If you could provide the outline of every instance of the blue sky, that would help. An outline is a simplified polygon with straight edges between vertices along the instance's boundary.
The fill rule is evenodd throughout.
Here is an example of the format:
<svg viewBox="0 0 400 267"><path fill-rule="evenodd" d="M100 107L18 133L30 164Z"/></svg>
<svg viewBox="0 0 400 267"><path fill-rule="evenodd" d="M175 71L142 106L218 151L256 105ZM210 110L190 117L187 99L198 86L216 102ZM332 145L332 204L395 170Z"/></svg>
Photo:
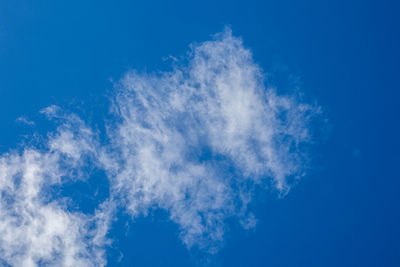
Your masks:
<svg viewBox="0 0 400 267"><path fill-rule="evenodd" d="M399 4L394 1L174 1L67 1L16 1L0 3L0 187L0 265L151 266L400 266L399 165L399 65L400 59Z"/></svg>

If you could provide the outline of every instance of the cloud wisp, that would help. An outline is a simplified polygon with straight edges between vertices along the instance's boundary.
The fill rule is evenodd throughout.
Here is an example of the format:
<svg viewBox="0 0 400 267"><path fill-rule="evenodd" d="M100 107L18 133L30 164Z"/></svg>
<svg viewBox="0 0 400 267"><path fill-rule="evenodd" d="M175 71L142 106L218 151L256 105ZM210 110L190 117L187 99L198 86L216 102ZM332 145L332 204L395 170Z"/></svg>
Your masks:
<svg viewBox="0 0 400 267"><path fill-rule="evenodd" d="M42 113L61 122L57 131L49 134L46 143L42 148L26 147L21 152L10 152L0 156L0 261L12 265L34 266L48 263L63 266L104 266L106 262L105 248L109 242L107 235L115 210L122 209L133 217L147 214L151 209L164 209L179 227L181 240L188 248L198 247L212 253L218 251L226 231L227 219L235 219L246 229L254 227L257 219L248 209L256 187L277 191L284 196L293 184L306 170L307 154L303 149L312 141L310 121L320 112L318 107L300 102L295 95L278 95L275 89L266 87L262 71L254 62L250 51L228 29L208 41L192 46L184 62L176 61L172 71L153 74L128 73L115 86L111 112L114 120L107 123L108 142L99 142L97 134L75 115L64 115L56 105L44 109ZM52 194L55 187L66 182L91 179L87 169L88 164L105 172L109 181L109 197L91 214L69 210L67 198L59 199Z"/></svg>

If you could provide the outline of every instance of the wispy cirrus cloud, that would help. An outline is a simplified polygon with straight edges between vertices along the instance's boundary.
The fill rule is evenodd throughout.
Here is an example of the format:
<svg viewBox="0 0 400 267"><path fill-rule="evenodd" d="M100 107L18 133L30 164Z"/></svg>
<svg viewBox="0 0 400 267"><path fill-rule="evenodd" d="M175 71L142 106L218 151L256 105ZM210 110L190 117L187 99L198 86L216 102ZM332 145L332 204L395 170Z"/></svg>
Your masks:
<svg viewBox="0 0 400 267"><path fill-rule="evenodd" d="M252 214L247 213L246 206L251 201L254 185L269 184L284 194L291 186L289 180L303 175L306 158L301 146L310 141L309 120L319 112L318 107L298 102L295 96L278 96L274 88L265 88L262 70L254 63L250 50L244 48L241 40L232 36L229 28L211 40L194 46L187 59L187 64L175 66L174 71L155 74L140 74L131 71L119 82L114 103L114 112L120 121L110 135L121 163L120 170L113 179L113 189L116 194L122 194L128 201L127 208L133 217L152 208L161 208L170 212L170 218L180 226L182 240L189 247L196 245L214 250L223 238L226 218L237 217L247 228L256 224Z"/></svg>
<svg viewBox="0 0 400 267"><path fill-rule="evenodd" d="M94 151L98 148L93 142L91 131L76 117L72 115L65 118L58 130L50 136L43 148L26 147L21 151L14 151L4 154L0 158L0 260L13 266L34 266L41 265L74 266L92 266L105 265L104 246L107 242L106 235L110 217L104 215L108 213L100 206L94 214L86 214L68 211L64 199L56 199L50 195L51 188L59 185L71 179L85 179L79 175L83 157L95 155Z"/></svg>
<svg viewBox="0 0 400 267"><path fill-rule="evenodd" d="M262 70L254 62L250 51L227 29L210 40L193 46L184 62L176 61L172 71L153 74L128 73L115 86L111 112L114 120L107 123L108 142L99 142L98 132L88 127L82 119L72 114L65 114L55 105L41 111L51 119L57 119L60 125L55 132L49 133L45 144L39 148L25 147L22 151L3 154L0 159L0 259L11 265L34 266L47 263L63 266L104 266L106 262L105 249L109 241L107 236L116 209L126 210L133 218L146 214L153 209L164 209L179 227L181 240L189 248L195 246L212 253L218 251L226 231L227 219L235 219L246 229L256 226L256 218L247 207L251 203L255 188L272 188L283 195L289 191L294 181L303 175L306 169L307 157L304 147L312 141L310 120L321 112L318 107L300 102L295 95L278 95L276 90L265 85ZM109 181L109 195L92 214L69 210L67 196L59 200L53 189L66 182L91 179L87 164L104 171Z"/></svg>

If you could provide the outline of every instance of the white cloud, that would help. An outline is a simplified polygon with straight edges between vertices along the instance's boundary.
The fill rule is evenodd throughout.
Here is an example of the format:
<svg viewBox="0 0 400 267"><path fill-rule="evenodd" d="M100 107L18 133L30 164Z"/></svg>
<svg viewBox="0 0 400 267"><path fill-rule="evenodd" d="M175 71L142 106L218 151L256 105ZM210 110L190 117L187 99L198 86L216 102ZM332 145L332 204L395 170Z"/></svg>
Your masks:
<svg viewBox="0 0 400 267"><path fill-rule="evenodd" d="M110 209L105 209L101 207L92 215L68 211L66 206L62 199L53 199L49 194L51 187L61 184L66 179L78 179L76 170L81 166L80 160L86 154L91 153L93 147L89 131L73 116L69 116L70 120L66 120L60 127L56 133L49 138L47 148L43 150L25 147L22 152L11 152L0 156L0 259L13 266L34 266L46 264L61 266L105 266L104 246L107 241L105 237L110 219Z"/></svg>
<svg viewBox="0 0 400 267"><path fill-rule="evenodd" d="M60 123L56 132L48 134L46 144L40 148L26 147L20 152L10 152L0 156L0 262L18 266L34 266L46 263L59 266L102 266L106 264L105 248L113 214L117 208L125 208L133 218L159 208L167 211L171 220L179 225L181 239L187 247L197 246L212 253L217 251L225 236L227 219L234 218L247 230L258 222L247 206L251 203L255 187L273 188L282 194L288 192L294 181L305 173L306 155L302 147L311 141L309 120L319 112L319 108L298 102L296 96L279 96L274 89L265 86L262 71L254 62L250 51L244 47L241 40L232 36L230 31L226 30L209 41L193 46L186 63L176 61L173 71L155 74L139 74L131 71L117 84L113 104L114 122L106 125L111 143L101 144L97 137L98 133L90 128L76 114L65 115L58 106L47 107L40 112ZM91 178L85 170L88 165L92 168L104 169L110 182L110 198L105 200L92 215L69 210L67 198L55 199L52 190L63 183Z"/></svg>
<svg viewBox="0 0 400 267"><path fill-rule="evenodd" d="M253 215L247 212L246 207L250 201L254 185L271 184L283 194L292 186L288 179L301 176L304 171L305 156L300 146L310 141L308 120L318 112L318 108L298 102L295 96L278 96L273 88L265 88L261 70L253 61L251 52L244 47L241 40L232 36L229 29L211 40L193 47L187 65L176 65L173 71L159 74L140 74L130 71L119 84L114 104L114 110L120 121L110 136L119 152L118 159L122 162L119 173L112 179L115 194L122 194L128 202L127 208L133 217L152 208L161 208L169 211L171 219L180 226L182 240L189 247L196 245L214 250L223 238L226 218L237 216L245 228L253 227L256 221Z"/></svg>

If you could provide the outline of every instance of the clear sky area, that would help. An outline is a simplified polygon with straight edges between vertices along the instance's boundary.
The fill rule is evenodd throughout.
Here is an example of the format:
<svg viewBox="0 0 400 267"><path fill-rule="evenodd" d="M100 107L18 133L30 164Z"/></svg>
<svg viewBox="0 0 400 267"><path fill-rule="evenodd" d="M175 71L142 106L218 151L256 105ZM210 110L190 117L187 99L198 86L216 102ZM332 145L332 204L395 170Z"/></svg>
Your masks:
<svg viewBox="0 0 400 267"><path fill-rule="evenodd" d="M51 1L3 0L0 6L0 266L269 266L273 267L310 266L400 266L400 78L400 4L396 1L332 1L310 0L252 1Z"/></svg>

